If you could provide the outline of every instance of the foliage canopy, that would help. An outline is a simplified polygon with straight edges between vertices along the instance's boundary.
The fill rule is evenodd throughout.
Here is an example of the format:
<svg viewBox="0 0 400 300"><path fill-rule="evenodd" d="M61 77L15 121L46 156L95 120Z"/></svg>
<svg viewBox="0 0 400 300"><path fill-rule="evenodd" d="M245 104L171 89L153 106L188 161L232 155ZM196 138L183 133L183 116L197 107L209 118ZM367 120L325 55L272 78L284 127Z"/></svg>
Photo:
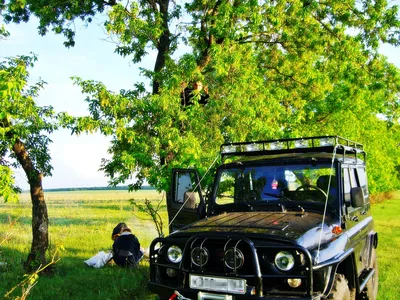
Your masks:
<svg viewBox="0 0 400 300"><path fill-rule="evenodd" d="M90 23L95 14L108 13L104 25L109 35L117 40L116 53L131 57L133 62L139 62L146 56L154 57L154 65L140 70L152 84L152 90L146 89L146 82L136 83L132 89L122 90L118 93L109 91L102 83L75 78L75 82L87 96L91 116L74 120L64 116L76 132L98 130L114 137L109 150L113 158L102 161L102 169L110 176L112 185L133 180L132 188L139 188L145 181L161 190L168 188L170 169L174 167L196 167L205 172L223 142L325 134L337 134L366 144L369 157L371 189L375 191L399 188L399 149L396 143L399 139L399 70L377 52L381 42L398 46L400 25L397 6L389 7L387 1L360 0L326 1L307 0L275 1L234 0L180 1L161 0L117 1L71 1L67 0L25 1L11 0L4 6L3 15L7 22L26 21L33 15L40 19L39 33L44 34L50 29L66 37L65 46L74 46L73 21L77 19ZM184 108L179 104L183 83L201 80L210 90L210 102L205 106L197 104Z"/></svg>
<svg viewBox="0 0 400 300"><path fill-rule="evenodd" d="M15 143L22 142L26 151L29 155L32 165L31 174L27 174L28 181L35 180L38 175L43 176L51 175L50 154L49 156L48 146L51 141L47 134L53 132L57 127L54 121L54 113L52 107L41 107L36 104L35 99L45 83L44 81L40 81L31 87L27 86L27 81L29 76L28 67L32 67L36 60L36 56L19 56L12 58L8 58L0 63L0 134L1 138L0 149L0 159L1 181L0 195L4 196L5 200L14 199L15 193L20 190L15 186L11 167L19 168L19 162L14 151Z"/></svg>
<svg viewBox="0 0 400 300"><path fill-rule="evenodd" d="M46 266L46 252L48 248L48 215L42 185L42 176L51 175L52 168L48 148L50 141L48 134L54 131L58 126L52 107L39 107L35 101L39 91L45 83L41 80L31 87L26 84L29 78L28 67L33 66L36 56L18 56L0 61L0 178L0 196L4 197L5 201L16 200L19 189L15 184L12 168L22 167L29 183L32 206L32 239L31 250L25 263L25 269L30 271L40 266Z"/></svg>

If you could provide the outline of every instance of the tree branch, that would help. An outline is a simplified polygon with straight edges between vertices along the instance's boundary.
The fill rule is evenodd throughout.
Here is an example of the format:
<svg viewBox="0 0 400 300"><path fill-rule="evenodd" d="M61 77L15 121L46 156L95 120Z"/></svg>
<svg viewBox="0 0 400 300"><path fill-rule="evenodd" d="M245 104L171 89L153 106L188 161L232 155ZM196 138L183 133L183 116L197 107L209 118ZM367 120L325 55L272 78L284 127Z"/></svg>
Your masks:
<svg viewBox="0 0 400 300"><path fill-rule="evenodd" d="M103 0L103 4L104 4L108 6L112 6L116 5L116 0L111 0L107 1Z"/></svg>
<svg viewBox="0 0 400 300"><path fill-rule="evenodd" d="M25 147L25 144L18 138L17 138L14 143L12 148L14 153L15 154L18 161L27 175L29 183L31 184L40 180L43 176L34 166L34 165L30 157L28 152Z"/></svg>
<svg viewBox="0 0 400 300"><path fill-rule="evenodd" d="M322 27L338 40L340 41L341 40L339 36L331 30L328 26L315 16L312 17L318 22L318 23L322 25Z"/></svg>
<svg viewBox="0 0 400 300"><path fill-rule="evenodd" d="M156 2L157 1L151 0L147 0L148 3L153 10L155 12L159 12Z"/></svg>
<svg viewBox="0 0 400 300"><path fill-rule="evenodd" d="M206 25L208 16L212 17L210 24L210 28L213 28L215 24L214 17L217 15L218 9L222 2L221 0L217 0L215 4L211 9L206 10L202 19L201 18L201 23L200 27L203 34L203 40L205 45L205 49L201 52L201 56L197 64L201 71L207 66L211 59L209 52L214 42L218 44L222 44L225 38L220 38L216 40L214 36L211 32Z"/></svg>
<svg viewBox="0 0 400 300"><path fill-rule="evenodd" d="M280 75L284 77L289 78L295 82L304 86L308 86L308 84L300 81L301 80L297 80L294 76L295 75L290 75L282 73L277 67L267 66L262 66L262 67L273 70L279 74Z"/></svg>
<svg viewBox="0 0 400 300"><path fill-rule="evenodd" d="M262 40L255 40L257 41L250 40L244 41L246 40L238 40L236 41L240 44L246 44L250 43L259 44L279 44L285 47L285 42L279 41Z"/></svg>

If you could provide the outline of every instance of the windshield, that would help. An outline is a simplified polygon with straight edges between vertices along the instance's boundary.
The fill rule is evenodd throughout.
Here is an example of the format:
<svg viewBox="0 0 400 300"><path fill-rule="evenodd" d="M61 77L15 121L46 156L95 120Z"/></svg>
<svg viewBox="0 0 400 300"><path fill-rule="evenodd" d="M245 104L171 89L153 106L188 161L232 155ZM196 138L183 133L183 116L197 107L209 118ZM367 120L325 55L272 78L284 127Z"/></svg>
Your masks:
<svg viewBox="0 0 400 300"><path fill-rule="evenodd" d="M250 203L255 206L269 203L274 204L281 203L287 206L288 200L292 204L306 205L311 204L322 209L328 194L329 205L328 210L332 209L333 204L336 197L336 190L337 184L335 174L335 169L329 164L302 164L300 165L283 165L261 166L253 166L225 169L220 171L218 179L216 194L216 204L221 205L238 203ZM327 189L330 181L330 189Z"/></svg>

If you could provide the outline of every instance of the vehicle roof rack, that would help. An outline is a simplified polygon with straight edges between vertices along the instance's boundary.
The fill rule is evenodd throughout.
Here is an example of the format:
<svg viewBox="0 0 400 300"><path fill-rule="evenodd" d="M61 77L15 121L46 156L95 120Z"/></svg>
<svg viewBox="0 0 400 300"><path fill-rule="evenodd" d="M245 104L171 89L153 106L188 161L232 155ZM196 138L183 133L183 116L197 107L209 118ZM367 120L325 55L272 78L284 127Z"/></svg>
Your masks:
<svg viewBox="0 0 400 300"><path fill-rule="evenodd" d="M259 141L229 143L221 145L220 150L222 161L229 157L238 156L252 156L271 155L293 153L306 153L321 152L332 153L336 147L336 152L345 155L353 154L357 160L358 155L362 155L365 162L366 156L363 145L345 138L338 136L316 136L314 137L291 138Z"/></svg>

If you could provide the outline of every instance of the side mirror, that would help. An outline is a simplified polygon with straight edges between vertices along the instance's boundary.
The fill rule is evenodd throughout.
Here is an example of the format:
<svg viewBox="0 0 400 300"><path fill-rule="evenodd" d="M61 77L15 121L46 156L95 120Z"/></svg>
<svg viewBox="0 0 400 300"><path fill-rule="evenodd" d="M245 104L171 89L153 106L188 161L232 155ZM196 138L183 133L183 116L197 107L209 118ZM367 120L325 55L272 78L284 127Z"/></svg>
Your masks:
<svg viewBox="0 0 400 300"><path fill-rule="evenodd" d="M351 202L353 207L360 207L364 206L364 195L363 191L361 187L353 187L355 188L351 188L350 192L351 198Z"/></svg>

